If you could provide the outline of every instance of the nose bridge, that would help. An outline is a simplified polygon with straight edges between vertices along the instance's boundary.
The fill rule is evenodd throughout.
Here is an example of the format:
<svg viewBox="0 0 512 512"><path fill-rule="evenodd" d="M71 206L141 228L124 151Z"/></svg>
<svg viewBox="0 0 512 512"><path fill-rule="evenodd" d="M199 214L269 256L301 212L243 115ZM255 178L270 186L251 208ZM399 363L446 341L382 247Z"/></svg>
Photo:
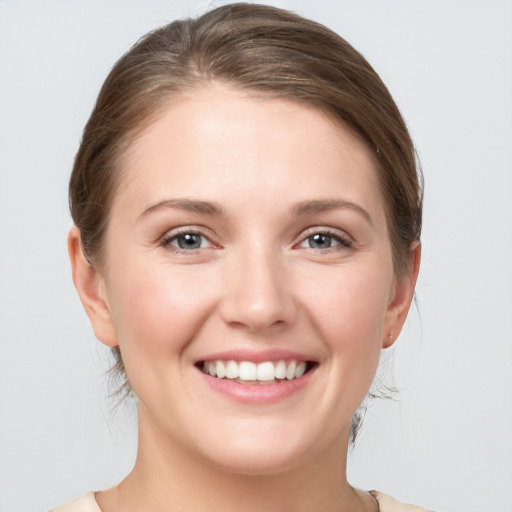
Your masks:
<svg viewBox="0 0 512 512"><path fill-rule="evenodd" d="M224 318L228 323L242 326L251 331L259 331L278 325L283 325L293 321L295 314L295 305L286 263L283 256L278 249L261 241L254 240L237 248L232 255L233 259L230 266L223 308Z"/></svg>

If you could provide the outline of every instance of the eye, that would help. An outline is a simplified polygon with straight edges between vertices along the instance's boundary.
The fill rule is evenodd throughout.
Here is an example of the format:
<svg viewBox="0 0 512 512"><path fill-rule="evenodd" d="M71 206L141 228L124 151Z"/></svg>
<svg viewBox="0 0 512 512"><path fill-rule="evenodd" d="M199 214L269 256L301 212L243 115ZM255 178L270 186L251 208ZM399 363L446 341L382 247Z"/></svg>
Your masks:
<svg viewBox="0 0 512 512"><path fill-rule="evenodd" d="M193 251L213 246L207 237L200 233L192 231L185 231L183 232L171 234L165 237L162 241L162 246L175 248L182 251Z"/></svg>
<svg viewBox="0 0 512 512"><path fill-rule="evenodd" d="M351 240L346 236L329 232L316 232L306 237L299 245L299 247L320 250L327 250L332 248L336 248L350 247L352 244Z"/></svg>

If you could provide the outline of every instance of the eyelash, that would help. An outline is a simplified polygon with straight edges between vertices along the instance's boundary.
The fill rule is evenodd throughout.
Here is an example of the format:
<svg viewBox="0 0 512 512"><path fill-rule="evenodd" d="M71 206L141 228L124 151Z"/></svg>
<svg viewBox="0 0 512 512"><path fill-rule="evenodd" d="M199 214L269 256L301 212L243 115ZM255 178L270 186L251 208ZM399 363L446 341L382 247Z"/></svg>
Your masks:
<svg viewBox="0 0 512 512"><path fill-rule="evenodd" d="M301 241L298 245L300 247L309 240L318 235L322 235L335 241L338 245L327 247L329 248L322 249L311 247L304 247L318 252L333 252L344 249L351 248L353 245L353 240L347 235L336 230L324 229L313 228L305 234Z"/></svg>
<svg viewBox="0 0 512 512"><path fill-rule="evenodd" d="M165 235L160 242L160 245L165 248L172 248L175 252L182 253L193 253L206 248L214 247L216 245L205 234L198 230L192 229L182 229ZM325 248L303 247L317 252L334 252L340 250L349 248L353 246L353 241L349 236L333 230L326 229L310 228L302 237L300 242L293 247L300 247L309 240L318 235L324 236L336 242L336 245ZM187 249L172 245L173 242L186 235L196 236L208 242L208 247L202 247Z"/></svg>
<svg viewBox="0 0 512 512"><path fill-rule="evenodd" d="M172 248L176 252L184 253L188 253L197 252L197 250L205 249L205 247L200 247L196 249L186 249L172 245L172 242L177 241L181 237L189 235L200 237L208 242L209 246L214 246L213 242L204 234L197 230L191 229L182 229L165 235L160 242L160 245L165 248Z"/></svg>

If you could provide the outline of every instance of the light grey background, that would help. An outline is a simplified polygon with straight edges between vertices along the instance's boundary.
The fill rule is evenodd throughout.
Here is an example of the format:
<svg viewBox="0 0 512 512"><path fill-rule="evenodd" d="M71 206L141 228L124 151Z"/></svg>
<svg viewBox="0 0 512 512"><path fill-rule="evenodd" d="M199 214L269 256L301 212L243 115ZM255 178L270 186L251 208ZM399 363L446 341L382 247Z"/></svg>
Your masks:
<svg viewBox="0 0 512 512"><path fill-rule="evenodd" d="M420 315L414 313L388 365L402 391L398 401L371 406L360 442L350 459L349 472L352 482L364 488L376 488L406 500L449 512L512 511L512 34L512 2L508 0L453 1L447 0L292 0L271 2L327 24L346 38L367 57L384 79L402 110L418 147L426 178L423 264L417 291ZM103 79L116 59L143 33L174 18L204 12L208 1L41 1L0 0L0 512L23 512L46 509L90 489L104 488L117 482L130 469L135 453L135 415L128 410L110 414L104 375L108 362L104 348L95 341L72 285L65 244L70 221L67 210L67 180L82 129Z"/></svg>

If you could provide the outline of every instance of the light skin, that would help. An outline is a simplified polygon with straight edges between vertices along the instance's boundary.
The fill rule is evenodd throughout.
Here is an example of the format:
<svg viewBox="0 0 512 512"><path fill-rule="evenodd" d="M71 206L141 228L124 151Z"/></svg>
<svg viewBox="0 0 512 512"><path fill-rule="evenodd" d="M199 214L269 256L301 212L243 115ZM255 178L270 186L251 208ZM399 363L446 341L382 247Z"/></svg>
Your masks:
<svg viewBox="0 0 512 512"><path fill-rule="evenodd" d="M363 143L321 112L287 100L252 98L227 86L214 85L184 94L157 117L136 140L126 160L120 187L113 201L102 264L92 268L82 255L78 229L72 228L69 239L73 278L98 340L109 346L120 346L129 381L138 399L139 449L134 469L119 486L95 495L103 511L308 511L315 510L357 512L376 510L373 498L350 487L345 476L351 417L366 394L374 376L382 348L389 346L400 332L410 306L419 265L420 245L411 250L411 263L403 275L395 276L383 202L372 155ZM277 399L260 398L255 384L232 383L229 389L253 387L257 397L248 401L218 390L200 368L202 361L234 349L242 359L279 359L276 351L290 351L308 361L308 372L295 382L303 383ZM283 383L273 382L267 389L285 389Z"/></svg>

